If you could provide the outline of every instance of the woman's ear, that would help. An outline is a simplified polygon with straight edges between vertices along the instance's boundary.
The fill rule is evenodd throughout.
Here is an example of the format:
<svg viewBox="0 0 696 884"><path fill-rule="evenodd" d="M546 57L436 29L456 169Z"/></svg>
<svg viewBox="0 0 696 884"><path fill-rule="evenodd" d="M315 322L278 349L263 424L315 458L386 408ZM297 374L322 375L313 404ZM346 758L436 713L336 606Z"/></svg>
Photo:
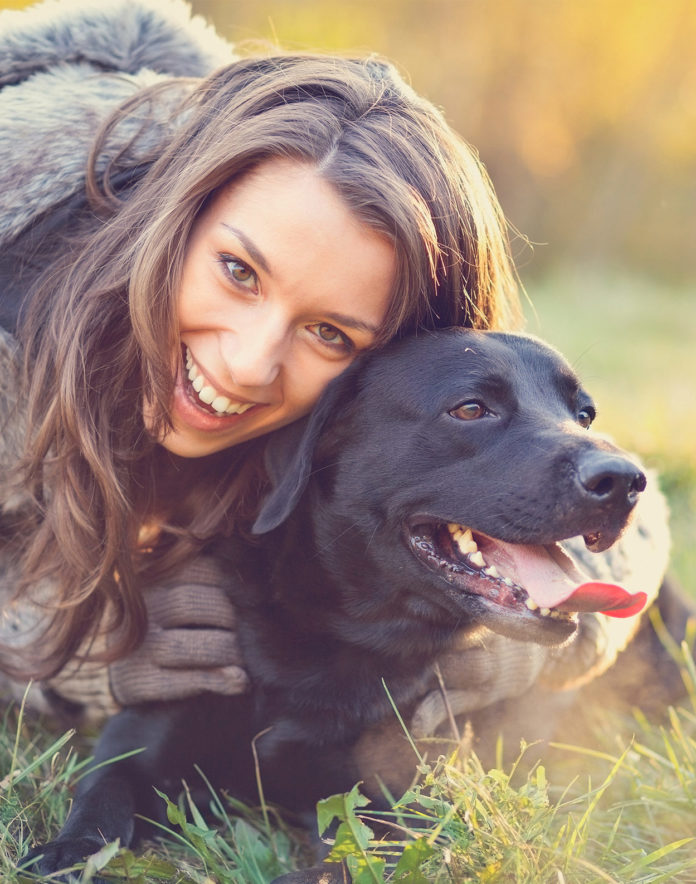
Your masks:
<svg viewBox="0 0 696 884"><path fill-rule="evenodd" d="M327 385L311 414L269 435L265 451L265 466L271 482L271 490L264 500L251 532L258 535L267 533L280 525L296 507L305 489L311 473L315 449L324 427L332 416L343 412L339 402L352 395L355 387L356 362Z"/></svg>

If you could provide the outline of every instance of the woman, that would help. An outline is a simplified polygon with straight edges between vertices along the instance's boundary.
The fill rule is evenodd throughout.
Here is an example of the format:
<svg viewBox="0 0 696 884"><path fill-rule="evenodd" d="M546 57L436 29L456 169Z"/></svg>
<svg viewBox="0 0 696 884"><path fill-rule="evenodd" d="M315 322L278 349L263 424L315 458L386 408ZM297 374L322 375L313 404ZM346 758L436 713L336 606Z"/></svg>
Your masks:
<svg viewBox="0 0 696 884"><path fill-rule="evenodd" d="M16 677L53 678L73 660L128 661L147 633L146 603L161 580L189 581L184 567L215 535L243 536L263 488L261 436L306 414L326 384L363 351L418 328L510 326L518 313L502 214L478 161L430 104L414 94L389 65L379 61L284 55L235 61L204 79L174 79L172 73L197 74L230 50L184 21L195 50L180 67L165 36L186 42L183 34L145 5L126 3L122 9L73 13L69 3L31 21L16 13L0 39L9 43L0 110L16 127L6 139L9 192L4 199L4 324L20 341L24 367L20 409L29 426L17 464L7 470L4 491L6 554L20 607L32 601L41 609L39 636L27 646L5 645L0 667ZM80 150L99 113L106 118L87 159ZM169 592L149 628L170 610L174 595ZM218 625L223 608L193 625ZM183 8L172 2L171 13L182 25ZM45 137L53 120L57 138Z"/></svg>

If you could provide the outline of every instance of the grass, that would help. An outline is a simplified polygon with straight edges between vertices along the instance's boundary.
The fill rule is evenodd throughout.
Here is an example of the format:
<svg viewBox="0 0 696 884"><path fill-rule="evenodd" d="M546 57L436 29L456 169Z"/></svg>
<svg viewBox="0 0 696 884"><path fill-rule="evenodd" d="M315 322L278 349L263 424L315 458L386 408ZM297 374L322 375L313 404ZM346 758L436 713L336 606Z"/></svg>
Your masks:
<svg viewBox="0 0 696 884"><path fill-rule="evenodd" d="M299 863L298 856L302 850L302 833L293 833L277 819L270 820L270 811L255 812L229 797L224 803L211 787L211 801L205 819L191 800L184 785L179 804L172 803L164 795L171 827L163 832L166 841L157 842L155 849L146 849L138 855L115 844L107 845L76 877L87 884L97 871L114 880L140 882L169 882L177 884L263 884ZM67 816L71 790L89 760L89 740L78 737L72 729L57 737L54 729L37 719L25 716L21 708L11 707L6 712L0 735L0 771L7 772L0 782L0 879L8 884L44 880L15 868L31 843L46 841L55 835Z"/></svg>
<svg viewBox="0 0 696 884"><path fill-rule="evenodd" d="M683 668L691 696L680 709L671 709L663 725L649 724L638 711L630 718L604 710L593 749L557 745L544 754L543 764L528 762L524 748L516 765L484 770L475 757L420 763L421 780L391 817L400 838L388 843L376 838L377 821L356 791L327 801L319 808L322 825L334 817L339 820L334 853L347 858L358 884L442 882L504 884L646 884L654 882L696 882L696 674L689 657ZM693 457L696 416L691 400L696 367L696 298L684 288L659 286L626 277L565 271L526 285L537 311L529 311L528 329L554 343L568 356L599 403L598 427L657 467L673 513L674 570L688 591L696 596L696 464ZM170 838L135 854L110 845L81 874L86 884L100 867L105 878L142 884L263 884L277 875L307 863L306 837L285 827L269 808L248 808L211 792L210 808L197 808L185 791L169 800ZM34 879L15 870L29 843L54 836L68 811L70 791L88 758L89 742L70 733L62 735L9 709L0 728L0 881L21 884Z"/></svg>
<svg viewBox="0 0 696 884"><path fill-rule="evenodd" d="M389 841L373 835L385 815L372 814L357 789L319 804L321 828L338 819L332 855L346 859L357 884L404 884L489 882L493 884L633 884L696 881L696 672L690 657L683 667L691 689L690 702L670 711L662 727L649 724L639 713L605 720L593 749L553 744L543 764L526 762L524 745L515 765L484 770L477 758L439 758L434 763L419 762L420 781L387 816L397 834ZM303 837L280 824L270 808L252 809L212 794L206 818L184 790L176 803L166 798L170 823L169 839L136 854L108 844L77 878L87 884L98 870L108 880L155 884L264 884L277 875L308 862ZM0 783L0 879L8 884L23 884L34 879L16 870L16 863L29 841L54 834L69 806L69 789L85 763L86 755L72 746L71 732L56 739L37 721L28 721L15 709L9 712L0 735L0 769L9 772Z"/></svg>

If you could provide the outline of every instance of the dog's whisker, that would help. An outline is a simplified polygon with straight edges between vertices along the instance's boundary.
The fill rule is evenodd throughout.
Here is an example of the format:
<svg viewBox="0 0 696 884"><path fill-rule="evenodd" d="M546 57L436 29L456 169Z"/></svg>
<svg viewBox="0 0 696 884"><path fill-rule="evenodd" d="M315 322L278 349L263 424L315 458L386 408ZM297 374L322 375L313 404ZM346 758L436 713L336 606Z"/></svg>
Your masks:
<svg viewBox="0 0 696 884"><path fill-rule="evenodd" d="M314 477L320 474L324 471L331 469L339 465L341 461L336 461L334 462L325 464L312 468L309 474L310 478Z"/></svg>
<svg viewBox="0 0 696 884"><path fill-rule="evenodd" d="M376 535L378 530L378 526L376 524L373 530L366 543L366 549L368 549L371 545Z"/></svg>
<svg viewBox="0 0 696 884"><path fill-rule="evenodd" d="M334 536L326 543L322 546L317 545L317 548L313 558L319 557L330 549L335 543L352 530L360 525L360 522L357 520L349 525L342 531L338 534Z"/></svg>

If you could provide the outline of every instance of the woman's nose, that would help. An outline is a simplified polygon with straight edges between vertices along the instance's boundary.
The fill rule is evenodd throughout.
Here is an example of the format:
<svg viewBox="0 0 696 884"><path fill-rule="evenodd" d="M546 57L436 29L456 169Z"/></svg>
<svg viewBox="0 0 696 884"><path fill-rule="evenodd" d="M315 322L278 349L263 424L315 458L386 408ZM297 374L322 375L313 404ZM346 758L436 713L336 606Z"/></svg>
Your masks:
<svg viewBox="0 0 696 884"><path fill-rule="evenodd" d="M220 343L223 359L230 377L231 384L235 387L257 388L270 386L276 379L280 371L287 345L284 335L269 328L260 328L256 328L224 333L220 337Z"/></svg>

